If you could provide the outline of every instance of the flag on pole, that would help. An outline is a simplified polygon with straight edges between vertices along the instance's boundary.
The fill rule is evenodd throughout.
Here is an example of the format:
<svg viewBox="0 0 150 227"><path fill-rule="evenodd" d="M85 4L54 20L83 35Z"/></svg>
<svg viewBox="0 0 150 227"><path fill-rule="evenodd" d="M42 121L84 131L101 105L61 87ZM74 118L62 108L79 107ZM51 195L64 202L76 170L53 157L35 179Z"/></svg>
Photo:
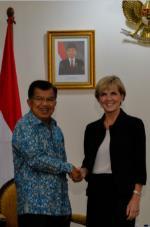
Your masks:
<svg viewBox="0 0 150 227"><path fill-rule="evenodd" d="M13 132L15 125L19 118L22 116L21 111L21 107L17 80L17 76L15 62L13 44L13 23L15 23L14 18L14 12L12 8L8 8L7 12L8 18L7 22L8 22L4 48L0 76L0 185L6 181L13 177L13 164L12 160L11 141L12 132Z"/></svg>
<svg viewBox="0 0 150 227"><path fill-rule="evenodd" d="M14 128L17 121L21 116L21 108L19 95L16 70L14 55L13 44L13 26L14 20L13 16L9 17L8 18L8 24L6 36L4 49L0 77L0 109L7 124L12 132Z"/></svg>

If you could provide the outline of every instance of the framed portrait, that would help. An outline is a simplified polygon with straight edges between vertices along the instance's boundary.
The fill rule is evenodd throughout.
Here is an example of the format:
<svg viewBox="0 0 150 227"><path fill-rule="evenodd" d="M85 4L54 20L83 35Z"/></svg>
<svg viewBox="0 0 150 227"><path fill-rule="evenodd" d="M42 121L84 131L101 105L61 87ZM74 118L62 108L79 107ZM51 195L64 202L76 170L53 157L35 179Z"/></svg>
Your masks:
<svg viewBox="0 0 150 227"><path fill-rule="evenodd" d="M48 77L49 81L53 83L57 88L66 89L90 89L95 87L95 30L84 30L80 31L76 31L48 31L47 36L48 34Z"/></svg>

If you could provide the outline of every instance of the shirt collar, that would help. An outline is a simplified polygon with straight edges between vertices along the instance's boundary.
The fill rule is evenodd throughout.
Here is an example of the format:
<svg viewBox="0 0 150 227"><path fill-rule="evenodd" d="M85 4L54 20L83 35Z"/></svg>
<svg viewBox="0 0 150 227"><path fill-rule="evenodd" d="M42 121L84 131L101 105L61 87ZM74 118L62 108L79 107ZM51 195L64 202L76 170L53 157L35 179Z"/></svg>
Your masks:
<svg viewBox="0 0 150 227"><path fill-rule="evenodd" d="M29 112L29 119L32 125L44 124L44 122L35 116L31 110ZM51 126L53 126L57 124L56 121L57 120L55 120L52 118L51 117L50 123L48 124L49 128Z"/></svg>

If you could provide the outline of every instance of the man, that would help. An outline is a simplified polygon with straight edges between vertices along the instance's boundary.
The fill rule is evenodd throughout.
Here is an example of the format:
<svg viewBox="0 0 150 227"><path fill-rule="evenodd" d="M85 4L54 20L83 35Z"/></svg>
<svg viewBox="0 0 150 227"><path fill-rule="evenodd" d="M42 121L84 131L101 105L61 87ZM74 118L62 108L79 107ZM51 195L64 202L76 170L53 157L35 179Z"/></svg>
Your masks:
<svg viewBox="0 0 150 227"><path fill-rule="evenodd" d="M67 172L72 178L80 173L71 163L67 163L63 135L55 120L52 117L56 104L57 92L57 88L47 81L38 80L31 83L28 92L28 100L27 100L30 110L17 124L14 131L12 141L15 175L15 180L17 192L17 201L18 219L19 227L29 227L33 226L40 227L69 227L70 225L71 208L68 196L68 188L66 176Z"/></svg>
<svg viewBox="0 0 150 227"><path fill-rule="evenodd" d="M66 59L61 61L59 67L59 75L73 75L84 74L85 72L84 68L84 64L83 60L77 58L77 52L75 44L72 42L70 42L66 49L67 57Z"/></svg>

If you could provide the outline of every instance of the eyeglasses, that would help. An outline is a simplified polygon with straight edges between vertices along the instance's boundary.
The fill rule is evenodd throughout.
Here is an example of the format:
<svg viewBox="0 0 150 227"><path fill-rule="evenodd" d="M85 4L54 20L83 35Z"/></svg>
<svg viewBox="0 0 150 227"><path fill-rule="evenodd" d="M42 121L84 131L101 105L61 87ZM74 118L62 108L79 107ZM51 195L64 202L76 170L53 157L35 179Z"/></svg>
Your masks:
<svg viewBox="0 0 150 227"><path fill-rule="evenodd" d="M55 97L46 97L48 98L39 96L34 96L32 99L39 103L46 102L49 104L49 103L53 103L56 99Z"/></svg>

